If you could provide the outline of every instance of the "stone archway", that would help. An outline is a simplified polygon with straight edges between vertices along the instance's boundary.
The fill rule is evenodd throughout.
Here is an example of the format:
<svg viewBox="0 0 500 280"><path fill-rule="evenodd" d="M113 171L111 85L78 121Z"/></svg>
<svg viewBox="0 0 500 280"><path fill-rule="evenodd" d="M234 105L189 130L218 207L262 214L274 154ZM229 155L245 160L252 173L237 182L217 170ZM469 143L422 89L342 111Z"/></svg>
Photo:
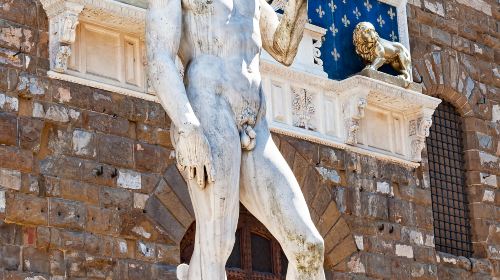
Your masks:
<svg viewBox="0 0 500 280"><path fill-rule="evenodd" d="M301 186L315 224L325 240L325 268L332 268L355 253L357 249L355 242L348 225L339 211L331 193L331 187L316 168L314 159L316 151L309 149L310 143L299 139L272 137L292 168ZM145 210L146 216L160 226L162 231L178 246L195 218L186 184L175 165L170 165L157 184L146 204Z"/></svg>
<svg viewBox="0 0 500 280"><path fill-rule="evenodd" d="M435 51L426 54L418 58L414 58L414 68L415 76L421 76L425 94L438 97L454 105L463 117L472 117L477 115L472 104L476 104L482 96L486 94L486 88L479 82L483 75L475 68L471 65L472 61L461 62L459 58L447 51Z"/></svg>

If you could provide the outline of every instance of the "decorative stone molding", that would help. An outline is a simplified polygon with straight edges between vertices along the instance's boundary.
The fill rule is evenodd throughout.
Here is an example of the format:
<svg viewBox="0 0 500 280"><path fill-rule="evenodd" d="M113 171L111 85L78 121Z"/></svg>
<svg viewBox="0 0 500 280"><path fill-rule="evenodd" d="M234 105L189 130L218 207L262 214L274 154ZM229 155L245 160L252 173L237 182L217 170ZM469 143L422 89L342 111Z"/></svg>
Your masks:
<svg viewBox="0 0 500 280"><path fill-rule="evenodd" d="M158 101L153 92L147 85L144 68L145 64L144 40L145 22L147 0L41 0L50 22L50 36L49 40L50 66L49 77L68 81L150 100ZM307 23L304 38L300 45L297 58L291 67L300 71L312 73L319 76L326 77L320 57L320 47L326 30ZM87 45L100 45L84 33L88 30L85 26L91 26L92 32L106 35L108 40L112 41L114 37L126 37L115 43L121 45L116 49L114 61L110 61L110 57L99 51L93 51L91 61L101 62L103 66L116 65L119 69L112 69L122 73L112 73L106 72L106 67L93 67L94 71L87 69L84 64L89 57L84 53ZM139 51L133 50L133 56L128 52L126 43L132 41ZM131 70L126 68L131 60L141 66ZM264 60L275 61L270 55L264 52L262 56ZM131 71L135 73L135 77L131 83L126 75ZM279 0L273 3L277 9L287 1ZM181 63L177 63L180 72L183 72ZM125 54L118 57L119 51Z"/></svg>
<svg viewBox="0 0 500 280"><path fill-rule="evenodd" d="M424 95L419 90L419 86L402 87L397 84L392 84L393 80L388 76L384 80L357 75L342 81L338 81L280 66L276 63L264 61L261 65L264 87L264 91L267 96L267 116L272 130L276 132L322 144L373 156L382 159L413 167L418 166L421 159L420 154L426 137L432 114L441 101L436 98ZM311 105L314 109L314 118L310 118L308 126L316 128L314 130L306 129L297 126L293 117L294 113L293 102L295 94L294 88L300 88L307 92L315 92ZM418 124L418 133L409 135L410 122L420 118L423 120Z"/></svg>
<svg viewBox="0 0 500 280"><path fill-rule="evenodd" d="M293 124L294 126L303 128L307 130L315 130L315 128L311 121L314 117L316 111L311 93L307 92L307 90L300 88L296 88L292 87L293 97L292 106Z"/></svg>
<svg viewBox="0 0 500 280"><path fill-rule="evenodd" d="M416 115L415 118L409 121L409 136L411 140L410 144L411 160L418 162L422 160L421 153L425 145L425 140L429 135L432 124L432 117L433 111L429 110L424 110L424 112Z"/></svg>
<svg viewBox="0 0 500 280"><path fill-rule="evenodd" d="M356 145L358 142L358 134L360 127L360 123L361 119L365 117L365 110L367 105L367 101L368 91L360 91L362 92L353 95L353 96L346 98L342 105L342 112L344 117L345 133L345 143L352 145Z"/></svg>
<svg viewBox="0 0 500 280"><path fill-rule="evenodd" d="M419 126L418 119L429 120L440 100L419 93L420 87L412 86L406 89L397 85L389 77L377 76L356 76L340 81L328 80L320 56L320 47L326 30L307 23L304 38L299 47L297 58L291 67L284 67L276 63L269 54L263 51L261 66L263 86L267 99L268 116L271 129L276 132L338 148L345 149L413 167L418 166L419 157L426 135L425 131L409 135L410 121L416 121L416 127L429 125L424 122ZM145 9L113 0L41 0L50 22L50 51L51 69L48 73L49 77L68 81L115 92L157 102L156 96L148 89L144 72L144 29ZM89 58L84 56L86 44L94 44L91 37L99 40L101 35L116 39L119 53L110 64L110 58L91 57L91 61L107 61L102 63L116 65L123 68L107 72L116 73L107 77L101 73L96 74L81 63ZM407 34L405 0L382 0L398 8L400 36L404 45ZM92 65L91 69L102 71L98 66ZM91 51L92 55L104 55L96 51ZM100 35L90 35L84 32L93 32ZM126 67L133 62L133 68Z"/></svg>
<svg viewBox="0 0 500 280"><path fill-rule="evenodd" d="M79 23L79 17L84 7L81 3L70 2L62 0L42 0L42 4L46 12L49 19L49 49L51 70L62 73L66 71L68 64L68 59L72 53L71 46L75 41L76 37L76 29Z"/></svg>

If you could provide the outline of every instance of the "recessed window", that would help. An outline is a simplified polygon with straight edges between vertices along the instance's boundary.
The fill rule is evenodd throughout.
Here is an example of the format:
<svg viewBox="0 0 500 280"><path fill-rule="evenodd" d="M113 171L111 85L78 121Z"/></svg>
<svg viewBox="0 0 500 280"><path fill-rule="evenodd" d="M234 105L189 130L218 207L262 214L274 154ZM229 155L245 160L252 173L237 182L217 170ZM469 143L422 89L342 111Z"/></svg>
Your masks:
<svg viewBox="0 0 500 280"><path fill-rule="evenodd" d="M427 148L429 164L429 170L432 199L432 205L434 221L434 229L436 250L447 253L459 256L471 257L472 253L472 249L467 195L465 187L465 180L462 120L454 107L450 103L444 102L436 109L433 118L433 122L427 142Z"/></svg>
<svg viewBox="0 0 500 280"><path fill-rule="evenodd" d="M262 224L245 209L241 206L239 221L235 244L232 252L226 264L228 280L256 279L277 280L284 280L286 276L288 261L276 239L272 236ZM195 223L188 230L181 243L181 262L185 263L189 263L194 248L195 228Z"/></svg>

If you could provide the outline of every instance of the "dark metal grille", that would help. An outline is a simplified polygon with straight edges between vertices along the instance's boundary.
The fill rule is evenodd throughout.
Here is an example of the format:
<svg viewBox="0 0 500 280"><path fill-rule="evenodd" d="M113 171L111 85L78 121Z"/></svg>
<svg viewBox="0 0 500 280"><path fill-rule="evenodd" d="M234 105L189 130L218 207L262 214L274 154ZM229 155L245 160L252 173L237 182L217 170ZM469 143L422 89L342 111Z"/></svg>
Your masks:
<svg viewBox="0 0 500 280"><path fill-rule="evenodd" d="M434 227L436 250L447 253L459 256L471 257L472 253L472 249L469 217L467 195L465 189L465 179L462 124L461 117L450 103L444 102L438 106L433 118L433 122L427 142L427 148L429 164L429 170L432 199L432 205L434 221Z"/></svg>

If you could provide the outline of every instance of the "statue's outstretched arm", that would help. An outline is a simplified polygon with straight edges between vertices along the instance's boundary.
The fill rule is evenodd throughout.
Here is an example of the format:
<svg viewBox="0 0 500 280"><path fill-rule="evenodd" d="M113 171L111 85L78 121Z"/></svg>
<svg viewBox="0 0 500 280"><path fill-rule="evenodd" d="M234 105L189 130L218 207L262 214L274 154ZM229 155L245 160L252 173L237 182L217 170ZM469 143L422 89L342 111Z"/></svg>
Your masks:
<svg viewBox="0 0 500 280"><path fill-rule="evenodd" d="M280 20L271 6L264 0L260 0L261 8L260 27L262 38L263 48L279 62L287 66L291 65L297 53L300 42L302 39L305 26L307 19L307 0L288 0L288 2L284 9L284 13Z"/></svg>
<svg viewBox="0 0 500 280"><path fill-rule="evenodd" d="M160 101L179 133L179 138L176 144L176 156L178 165L181 171L187 168L190 179L196 179L200 187L205 187L207 181L213 181L214 173L212 166L212 158L209 144L204 134L199 121L194 112L187 96L184 84L175 64L175 60L179 47L182 29L182 15L181 0L149 0L149 7L146 20L146 36L148 68L149 79Z"/></svg>

